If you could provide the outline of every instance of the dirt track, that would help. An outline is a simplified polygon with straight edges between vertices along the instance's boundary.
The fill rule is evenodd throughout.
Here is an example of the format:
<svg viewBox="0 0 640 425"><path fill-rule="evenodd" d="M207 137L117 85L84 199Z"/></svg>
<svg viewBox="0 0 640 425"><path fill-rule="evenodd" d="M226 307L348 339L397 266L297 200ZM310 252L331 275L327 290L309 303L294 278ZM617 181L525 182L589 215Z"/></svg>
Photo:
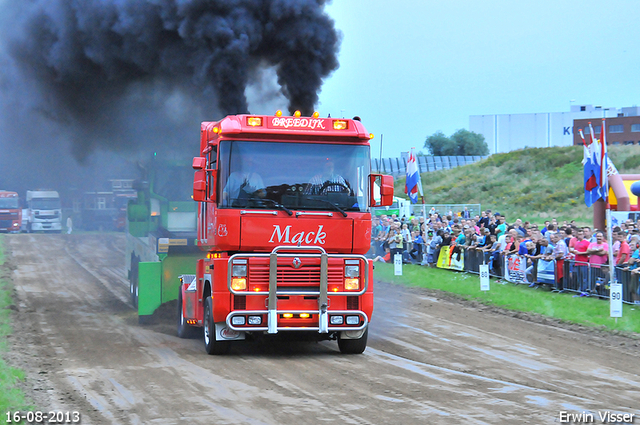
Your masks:
<svg viewBox="0 0 640 425"><path fill-rule="evenodd" d="M637 340L536 322L447 299L422 290L408 289L376 282L374 315L369 334L369 346L363 355L341 356L335 342L310 343L281 340L239 344L226 357L207 356L202 341L177 339L172 321L167 318L152 326L140 326L128 301L128 286L124 274L123 235L7 235L8 263L18 293L10 362L29 371L25 388L43 410L80 411L83 424L318 424L555 424L561 411L578 414L591 411L599 424L598 412L634 413L640 424L640 344Z"/></svg>

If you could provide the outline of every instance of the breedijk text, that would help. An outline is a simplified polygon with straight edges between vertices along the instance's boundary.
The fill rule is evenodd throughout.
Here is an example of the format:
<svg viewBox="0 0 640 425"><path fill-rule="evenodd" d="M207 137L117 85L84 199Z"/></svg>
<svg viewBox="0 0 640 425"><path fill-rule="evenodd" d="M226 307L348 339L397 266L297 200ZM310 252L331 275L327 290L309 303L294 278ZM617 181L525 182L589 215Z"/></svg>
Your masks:
<svg viewBox="0 0 640 425"><path fill-rule="evenodd" d="M272 126L278 127L291 128L289 127L298 128L321 129L324 130L325 128L323 119L294 118L286 118L274 118L272 121Z"/></svg>

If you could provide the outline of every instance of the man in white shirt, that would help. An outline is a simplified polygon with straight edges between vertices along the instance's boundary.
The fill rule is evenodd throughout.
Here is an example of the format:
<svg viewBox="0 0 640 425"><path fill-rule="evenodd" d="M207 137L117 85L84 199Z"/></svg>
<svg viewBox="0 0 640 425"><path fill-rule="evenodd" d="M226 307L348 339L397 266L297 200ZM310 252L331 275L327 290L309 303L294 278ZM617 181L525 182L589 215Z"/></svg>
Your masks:
<svg viewBox="0 0 640 425"><path fill-rule="evenodd" d="M230 174L223 190L223 205L228 206L235 200L253 198L264 198L266 195L265 185L260 175L252 170L255 169L253 160L248 156L241 166L239 171L236 171Z"/></svg>

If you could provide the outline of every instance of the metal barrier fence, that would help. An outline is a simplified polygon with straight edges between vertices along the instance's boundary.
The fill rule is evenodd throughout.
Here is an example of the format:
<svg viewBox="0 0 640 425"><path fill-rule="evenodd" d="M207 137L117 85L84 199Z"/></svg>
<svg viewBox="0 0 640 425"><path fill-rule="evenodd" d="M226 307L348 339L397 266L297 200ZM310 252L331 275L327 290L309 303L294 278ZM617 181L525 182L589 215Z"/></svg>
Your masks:
<svg viewBox="0 0 640 425"><path fill-rule="evenodd" d="M488 157L486 156L431 156L417 155L417 161L418 171L422 173L435 171L449 169L474 163ZM372 158L371 163L372 171L397 176L406 175L406 164L408 157L408 153L400 157L390 158Z"/></svg>
<svg viewBox="0 0 640 425"><path fill-rule="evenodd" d="M442 268L479 274L479 265L488 264L490 276L508 281L515 284L529 284L548 285L560 290L609 299L609 265L598 266L571 260L549 261L538 259L531 259L516 254L506 255L502 253L485 251L460 247L441 246L433 256L433 260L438 268ZM622 286L622 302L629 304L640 304L640 275L631 271L616 267L615 271L616 279ZM383 254L381 241L377 241L370 246L369 258ZM406 250L403 255L405 262L413 262L419 259L414 253L413 258Z"/></svg>
<svg viewBox="0 0 640 425"><path fill-rule="evenodd" d="M528 258L524 256L485 252L480 250L467 249L443 246L437 254L437 267L474 273L478 274L480 265L488 263L490 275L517 284L525 283L530 284L548 285L557 289L602 298L609 298L609 270L608 265L598 266L577 262L573 260L549 261ZM622 284L623 302L629 304L640 304L640 275L617 267L615 271L617 281Z"/></svg>
<svg viewBox="0 0 640 425"><path fill-rule="evenodd" d="M412 214L416 216L421 216L424 210L426 216L433 210L441 215L441 216L446 215L451 211L453 216L464 218L462 217L465 206L469 213L469 217L473 219L476 215L480 216L482 211L481 208L481 204L432 204L428 203L424 204L417 204L411 204L410 207Z"/></svg>

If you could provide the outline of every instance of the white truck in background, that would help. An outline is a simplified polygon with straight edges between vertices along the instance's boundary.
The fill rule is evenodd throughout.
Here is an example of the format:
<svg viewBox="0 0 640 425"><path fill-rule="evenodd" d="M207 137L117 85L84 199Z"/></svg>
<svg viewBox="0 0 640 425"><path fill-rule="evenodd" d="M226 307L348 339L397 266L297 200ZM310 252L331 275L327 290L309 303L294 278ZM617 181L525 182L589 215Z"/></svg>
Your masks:
<svg viewBox="0 0 640 425"><path fill-rule="evenodd" d="M61 233L62 229L62 213L60 200L58 192L54 190L42 189L40 190L28 190L26 194L27 217L22 219L27 221L27 232L43 231L50 232Z"/></svg>

